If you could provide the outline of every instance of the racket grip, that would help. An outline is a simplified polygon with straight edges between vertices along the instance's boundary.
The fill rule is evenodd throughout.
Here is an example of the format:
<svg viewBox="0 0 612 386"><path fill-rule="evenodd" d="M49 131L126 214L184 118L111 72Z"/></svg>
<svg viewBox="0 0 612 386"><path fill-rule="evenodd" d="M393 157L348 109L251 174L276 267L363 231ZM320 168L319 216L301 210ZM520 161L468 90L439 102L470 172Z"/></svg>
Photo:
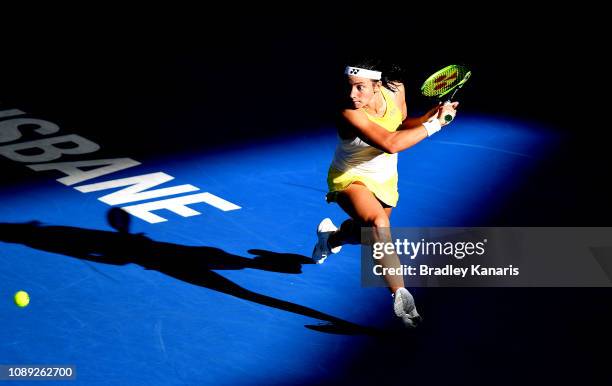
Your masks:
<svg viewBox="0 0 612 386"><path fill-rule="evenodd" d="M446 114L444 117L445 122L450 123L454 118L455 117L451 114ZM451 102L451 100L449 98L444 104L444 105L452 103Z"/></svg>

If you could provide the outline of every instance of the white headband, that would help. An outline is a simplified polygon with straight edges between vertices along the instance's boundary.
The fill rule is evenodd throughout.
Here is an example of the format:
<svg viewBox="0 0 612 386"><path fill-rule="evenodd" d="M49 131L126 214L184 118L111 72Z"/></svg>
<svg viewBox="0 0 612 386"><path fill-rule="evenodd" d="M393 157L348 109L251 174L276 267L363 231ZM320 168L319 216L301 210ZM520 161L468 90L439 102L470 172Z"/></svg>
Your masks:
<svg viewBox="0 0 612 386"><path fill-rule="evenodd" d="M349 75L361 77L370 79L375 80L380 80L381 78L382 73L378 71L369 70L356 67L347 66L345 69L345 75Z"/></svg>

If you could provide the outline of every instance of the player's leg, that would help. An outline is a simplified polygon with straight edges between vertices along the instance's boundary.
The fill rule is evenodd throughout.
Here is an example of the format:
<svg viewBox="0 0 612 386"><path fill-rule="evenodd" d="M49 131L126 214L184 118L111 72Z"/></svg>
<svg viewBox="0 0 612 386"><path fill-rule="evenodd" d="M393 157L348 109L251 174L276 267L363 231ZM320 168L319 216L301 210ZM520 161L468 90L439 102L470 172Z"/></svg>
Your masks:
<svg viewBox="0 0 612 386"><path fill-rule="evenodd" d="M393 207L387 206L383 204L383 206L384 210L388 217L390 219Z"/></svg>
<svg viewBox="0 0 612 386"><path fill-rule="evenodd" d="M342 223L339 229L331 234L328 240L328 245L332 248L346 244L360 244L361 235L360 234L361 230L361 226L357 222L351 218L349 218Z"/></svg>
<svg viewBox="0 0 612 386"><path fill-rule="evenodd" d="M392 242L390 231L390 216L393 209L383 204L362 184L354 183L337 195L337 202L344 211L351 217L352 221L346 228L353 232L361 227L368 227L372 232L372 242ZM394 297L394 313L401 318L406 326L415 327L421 320L416 308L413 296L404 286L403 275L384 275L385 280ZM389 253L376 262L384 268L398 268L401 264L396 253ZM334 237L342 237L342 227L339 232L336 232L329 237L332 243ZM351 237L356 237L354 232Z"/></svg>
<svg viewBox="0 0 612 386"><path fill-rule="evenodd" d="M361 240L361 225L357 221L352 218L349 218L341 224L339 229L331 234L328 240L328 245L332 248L346 244L360 244ZM383 203L378 200L388 218L390 219L391 213L393 208Z"/></svg>
<svg viewBox="0 0 612 386"><path fill-rule="evenodd" d="M361 227L369 227L372 231L372 237L375 242L391 242L389 218L381 203L365 185L358 183L354 183L338 194L336 200L338 204L353 220L351 237L357 237L357 233ZM399 275L384 275L386 280L392 293L404 286L403 276ZM399 259L396 254L391 254L382 258L380 262L383 267L400 267ZM334 233L330 237L331 241L330 246L335 246L334 235L341 237L343 235Z"/></svg>
<svg viewBox="0 0 612 386"><path fill-rule="evenodd" d="M312 257L315 262L319 264L323 263L329 255L339 252L341 246L348 243L353 244L359 244L361 237L360 231L362 226L373 226L365 224L381 223L381 228L385 223L388 229L388 217L381 204L372 193L368 190L366 186L359 182L354 182L345 189L336 194L335 200L351 218L343 223L340 229L336 228L331 219L327 218L323 219L319 224L317 228L317 236L318 240L313 250ZM333 238L330 243L329 237Z"/></svg>

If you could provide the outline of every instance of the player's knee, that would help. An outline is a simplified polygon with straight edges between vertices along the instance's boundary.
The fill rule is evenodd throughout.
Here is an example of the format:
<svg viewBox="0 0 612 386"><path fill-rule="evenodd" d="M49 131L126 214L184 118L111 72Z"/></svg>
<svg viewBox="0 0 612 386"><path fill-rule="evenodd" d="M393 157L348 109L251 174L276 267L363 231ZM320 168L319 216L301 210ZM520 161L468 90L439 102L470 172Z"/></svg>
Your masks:
<svg viewBox="0 0 612 386"><path fill-rule="evenodd" d="M386 214L382 213L377 215L370 219L369 224L370 222L369 226L377 228L386 228L390 227L390 223L389 219Z"/></svg>

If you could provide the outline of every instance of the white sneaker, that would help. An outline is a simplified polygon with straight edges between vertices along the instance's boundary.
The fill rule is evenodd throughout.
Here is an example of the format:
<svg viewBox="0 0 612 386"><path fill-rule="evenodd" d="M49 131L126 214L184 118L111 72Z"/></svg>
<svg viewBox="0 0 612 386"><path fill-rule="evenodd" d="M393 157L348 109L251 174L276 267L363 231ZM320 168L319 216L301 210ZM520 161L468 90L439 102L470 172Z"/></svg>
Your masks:
<svg viewBox="0 0 612 386"><path fill-rule="evenodd" d="M333 253L337 253L341 250L341 246L330 249L328 245L328 239L332 232L336 231L338 229L329 218L324 218L319 224L317 228L317 235L318 239L317 243L313 249L312 258L317 264L322 264L327 257Z"/></svg>
<svg viewBox="0 0 612 386"><path fill-rule="evenodd" d="M403 322L406 327L414 328L415 327L422 322L422 318L418 313L416 309L414 298L406 288L399 288L393 296L394 298L394 311L396 315L401 318Z"/></svg>

